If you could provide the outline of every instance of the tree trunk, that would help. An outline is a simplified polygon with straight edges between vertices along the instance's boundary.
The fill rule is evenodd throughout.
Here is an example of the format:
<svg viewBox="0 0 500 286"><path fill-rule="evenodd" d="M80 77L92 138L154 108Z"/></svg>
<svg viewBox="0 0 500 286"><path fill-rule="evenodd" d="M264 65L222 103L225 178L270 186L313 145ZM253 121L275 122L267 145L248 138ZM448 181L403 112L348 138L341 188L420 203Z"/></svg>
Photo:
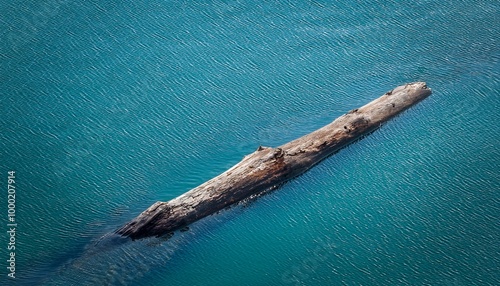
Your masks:
<svg viewBox="0 0 500 286"><path fill-rule="evenodd" d="M395 88L364 106L350 111L329 124L311 133L276 148L260 147L254 152L244 157L242 161L223 173L178 197L166 202L157 202L127 224L116 231L120 234L136 239L167 234L184 227L198 220L250 197L258 195L275 188L281 184L303 173L323 159L364 135L376 129L383 123L430 95L431 91L424 82L417 82Z"/></svg>

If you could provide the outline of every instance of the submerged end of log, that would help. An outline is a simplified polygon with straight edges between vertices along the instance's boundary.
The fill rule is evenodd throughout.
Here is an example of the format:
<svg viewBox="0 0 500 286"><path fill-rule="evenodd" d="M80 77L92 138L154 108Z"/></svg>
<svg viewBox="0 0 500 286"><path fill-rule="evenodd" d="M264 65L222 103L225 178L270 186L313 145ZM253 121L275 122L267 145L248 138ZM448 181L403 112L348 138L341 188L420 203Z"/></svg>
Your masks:
<svg viewBox="0 0 500 286"><path fill-rule="evenodd" d="M120 235L127 236L133 239L138 239L153 236L162 236L183 228L200 219L248 198L264 193L301 174L328 156L351 143L362 136L378 128L383 123L429 96L431 91L424 82L416 82L397 87L362 107L352 110L338 118L331 123L311 133L276 148L260 147L254 152L244 157L242 161L220 175L182 195L167 202L157 202L147 209L134 219L116 231Z"/></svg>

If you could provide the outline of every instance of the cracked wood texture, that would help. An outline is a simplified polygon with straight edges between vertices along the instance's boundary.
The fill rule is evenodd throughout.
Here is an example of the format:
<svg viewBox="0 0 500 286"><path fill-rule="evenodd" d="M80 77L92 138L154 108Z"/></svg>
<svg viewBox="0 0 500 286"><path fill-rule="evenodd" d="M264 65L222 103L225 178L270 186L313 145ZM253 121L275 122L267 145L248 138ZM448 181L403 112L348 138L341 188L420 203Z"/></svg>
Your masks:
<svg viewBox="0 0 500 286"><path fill-rule="evenodd" d="M135 239L169 234L176 230L181 229L194 222L238 202L276 188L281 184L301 174L328 156L356 140L361 136L369 133L378 128L383 123L430 95L431 91L424 82L416 82L397 87L358 109L352 110L338 118L331 123L311 133L276 148L260 147L254 152L244 157L242 161L223 173L178 197L166 202L156 202L134 219L117 230L118 234Z"/></svg>

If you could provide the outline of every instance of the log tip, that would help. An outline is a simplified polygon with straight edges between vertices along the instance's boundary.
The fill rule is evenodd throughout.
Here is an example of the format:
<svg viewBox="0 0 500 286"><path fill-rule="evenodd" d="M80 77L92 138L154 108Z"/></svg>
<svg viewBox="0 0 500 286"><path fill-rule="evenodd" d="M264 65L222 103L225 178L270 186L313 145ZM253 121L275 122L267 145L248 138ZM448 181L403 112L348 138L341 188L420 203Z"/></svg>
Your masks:
<svg viewBox="0 0 500 286"><path fill-rule="evenodd" d="M424 98L430 95L432 92L431 88L428 87L426 83L427 82L414 82L409 84L413 90L414 89L417 92L415 93L420 93L423 98Z"/></svg>
<svg viewBox="0 0 500 286"><path fill-rule="evenodd" d="M425 98L431 94L432 90L427 86L426 82L413 82L403 85L399 86L385 93L384 96L401 95L401 93L410 95L415 99L420 100Z"/></svg>
<svg viewBox="0 0 500 286"><path fill-rule="evenodd" d="M408 84L412 86L416 89L431 90L427 85L426 82L415 82Z"/></svg>
<svg viewBox="0 0 500 286"><path fill-rule="evenodd" d="M115 233L124 237L128 237L134 240L149 236L156 235L160 234L155 230L155 226L158 224L162 217L167 215L171 212L168 206L165 202L158 201L152 205L138 216L115 231Z"/></svg>

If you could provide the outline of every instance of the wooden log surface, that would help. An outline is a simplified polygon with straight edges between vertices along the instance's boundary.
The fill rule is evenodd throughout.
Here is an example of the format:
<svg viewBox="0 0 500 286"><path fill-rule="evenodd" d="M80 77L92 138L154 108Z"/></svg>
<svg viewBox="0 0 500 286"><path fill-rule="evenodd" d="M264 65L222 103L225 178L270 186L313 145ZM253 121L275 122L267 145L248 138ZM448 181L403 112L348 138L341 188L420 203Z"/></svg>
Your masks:
<svg viewBox="0 0 500 286"><path fill-rule="evenodd" d="M218 176L183 194L167 202L156 202L134 219L118 229L117 233L134 239L138 239L151 236L159 236L171 233L231 205L275 188L281 184L303 173L323 159L364 135L376 129L383 123L430 95L431 91L424 82L416 82L397 87L369 103L357 109L352 110L338 118L331 123L311 133L276 148L260 147L254 152L244 157L242 161Z"/></svg>

